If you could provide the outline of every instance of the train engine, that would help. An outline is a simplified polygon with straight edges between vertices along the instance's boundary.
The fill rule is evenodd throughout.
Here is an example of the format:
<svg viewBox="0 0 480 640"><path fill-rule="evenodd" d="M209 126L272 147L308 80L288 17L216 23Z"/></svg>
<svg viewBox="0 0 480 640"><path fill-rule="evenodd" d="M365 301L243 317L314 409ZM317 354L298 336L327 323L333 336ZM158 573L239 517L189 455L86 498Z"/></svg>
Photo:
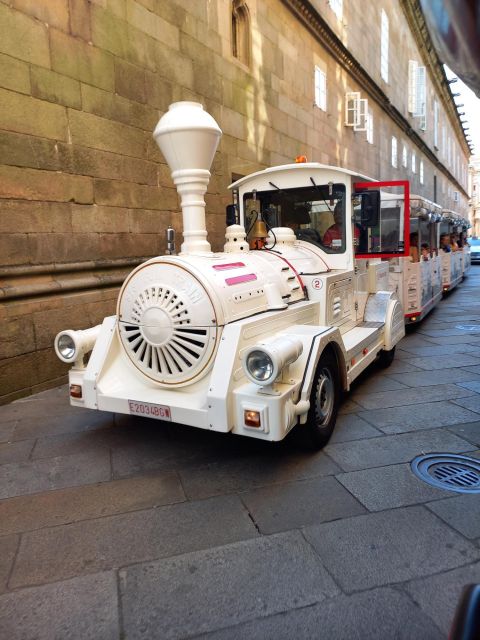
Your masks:
<svg viewBox="0 0 480 640"><path fill-rule="evenodd" d="M210 168L222 132L218 125L199 103L183 102L173 104L155 127L154 137L166 159L181 200L183 219L183 240L180 253L156 257L138 266L126 279L119 293L116 315L105 318L101 325L82 331L61 331L54 340L58 358L73 365L69 373L71 405L106 411L136 415L217 431L239 434L272 441L282 440L297 423L315 446L324 446L334 427L342 390L379 355L389 362L393 356L395 345L403 335L403 311L394 294L377 284L388 276L380 260L371 260L362 277L355 275L352 225L346 224L343 240L330 251L301 239L291 226L269 226L266 238L252 251L244 226L237 221L226 228L224 252L213 253L207 238L204 197L210 176ZM352 176L337 172L327 184L334 184L342 174L347 185L340 194L345 207L351 197ZM303 167L302 180L309 174L321 175L321 166ZM256 194L255 183L247 183L246 187ZM332 202L338 195L329 187ZM282 174L289 181L289 170Z"/></svg>

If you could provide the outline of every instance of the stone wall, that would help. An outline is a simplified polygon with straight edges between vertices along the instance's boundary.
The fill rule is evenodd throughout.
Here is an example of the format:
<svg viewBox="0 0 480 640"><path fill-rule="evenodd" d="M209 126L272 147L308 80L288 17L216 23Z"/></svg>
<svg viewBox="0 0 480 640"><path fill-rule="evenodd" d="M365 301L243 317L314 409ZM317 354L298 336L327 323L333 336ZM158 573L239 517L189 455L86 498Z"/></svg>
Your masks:
<svg viewBox="0 0 480 640"><path fill-rule="evenodd" d="M226 189L233 177L306 154L310 160L339 165L379 178L412 178L414 190L432 198L433 173L453 189L462 189L425 156L425 185L414 175L391 168L389 141L392 134L408 142L410 151L418 143L405 112L405 57L421 54L397 1L384 2L391 17L391 84L382 88L379 76L379 21L377 3L343 3L352 7L368 6L364 15L348 14L339 22L325 0L313 2L321 16L389 98L412 129L402 128L373 95L369 97L374 116L374 144L343 125L344 97L346 90L366 91L357 78L322 45L321 38L296 16L292 2L277 0L250 0L251 62L247 67L232 56L230 0L0 0L0 329L0 402L5 402L63 381L68 367L57 360L51 343L60 329L89 327L114 313L119 284L136 263L164 251L164 230L170 223L181 232L178 202L168 171L150 133L170 102L186 99L200 100L225 132L215 159L207 197L207 226L213 249L222 248L225 204L231 201ZM313 68L323 64L328 76L328 104L326 113L314 106ZM453 122L444 119L461 150ZM431 147L431 131L422 136ZM407 46L400 64L398 49ZM362 30L353 26L362 19ZM362 33L369 24L368 39ZM417 149L417 163L423 157Z"/></svg>

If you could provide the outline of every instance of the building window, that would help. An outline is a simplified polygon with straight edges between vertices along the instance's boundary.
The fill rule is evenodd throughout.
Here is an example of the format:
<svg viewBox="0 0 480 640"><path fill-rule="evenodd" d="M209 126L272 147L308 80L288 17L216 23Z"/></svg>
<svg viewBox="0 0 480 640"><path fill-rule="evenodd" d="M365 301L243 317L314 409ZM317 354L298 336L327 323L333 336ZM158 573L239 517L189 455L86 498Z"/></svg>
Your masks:
<svg viewBox="0 0 480 640"><path fill-rule="evenodd" d="M385 11L382 8L381 17L381 76L384 81L388 83L388 67L389 45L389 23L388 18Z"/></svg>
<svg viewBox="0 0 480 640"><path fill-rule="evenodd" d="M433 114L434 120L433 125L434 125L433 129L434 129L433 133L434 141L434 146L437 150L438 148L438 131L439 109L439 105L437 100L434 100L434 110Z"/></svg>
<svg viewBox="0 0 480 640"><path fill-rule="evenodd" d="M232 5L232 55L244 64L248 66L250 62L250 20L248 8L246 4L243 0L233 0Z"/></svg>
<svg viewBox="0 0 480 640"><path fill-rule="evenodd" d="M373 114L371 109L368 109L368 111L366 123L366 138L368 143L373 144Z"/></svg>
<svg viewBox="0 0 480 640"><path fill-rule="evenodd" d="M403 145L402 156L402 166L406 168L408 165L408 154L406 145Z"/></svg>
<svg viewBox="0 0 480 640"><path fill-rule="evenodd" d="M420 130L426 130L426 68L423 66L418 66L418 63L414 60L410 60L409 63L408 90L408 111L415 117L420 118Z"/></svg>
<svg viewBox="0 0 480 640"><path fill-rule="evenodd" d="M416 173L416 157L415 153L412 153L411 164L412 172L415 173Z"/></svg>
<svg viewBox="0 0 480 640"><path fill-rule="evenodd" d="M333 11L339 20L342 18L343 8L343 0L328 0L330 6Z"/></svg>
<svg viewBox="0 0 480 640"><path fill-rule="evenodd" d="M392 136L391 141L391 162L392 166L396 168L398 166L397 157L397 141L396 137Z"/></svg>
<svg viewBox="0 0 480 640"><path fill-rule="evenodd" d="M424 182L424 165L422 159L419 164L419 174L420 182L423 186Z"/></svg>
<svg viewBox="0 0 480 640"><path fill-rule="evenodd" d="M321 70L317 65L315 68L314 80L315 100L315 105L326 112L326 73Z"/></svg>

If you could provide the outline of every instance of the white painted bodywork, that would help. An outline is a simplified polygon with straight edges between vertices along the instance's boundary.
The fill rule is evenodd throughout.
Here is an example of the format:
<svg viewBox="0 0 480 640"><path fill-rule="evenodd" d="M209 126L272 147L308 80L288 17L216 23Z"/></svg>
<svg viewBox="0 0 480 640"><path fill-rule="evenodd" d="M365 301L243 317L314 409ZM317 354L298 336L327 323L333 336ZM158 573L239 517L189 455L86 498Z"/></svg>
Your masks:
<svg viewBox="0 0 480 640"><path fill-rule="evenodd" d="M339 255L326 253L320 248L297 239L289 229L276 229L279 240L275 250L250 251L241 225L227 228L225 252L212 253L206 238L202 203L205 184L206 159L185 170L182 163L188 162L189 153L180 160L175 156L173 176L181 192L188 231L180 255L157 257L139 266L128 276L119 294L117 314L104 320L87 364L76 366L70 371L70 384L82 387L82 399L70 399L73 405L126 414L133 413L221 432L228 432L269 440L281 440L295 424L305 422L310 405L309 398L316 367L325 347L333 350L344 390L377 356L381 350L392 350L404 334L403 311L396 294L388 289L388 264L379 260L355 261L351 225L347 225L346 250ZM318 183L344 182L348 221L351 216L352 182L366 178L335 168L314 164L282 166L249 176L234 186L240 191L268 188L273 179L280 189L304 185L312 175ZM296 341L298 357L282 370L274 382L267 387L249 381L241 361L246 350L265 341L287 338ZM258 411L261 416L261 429L245 425L245 411ZM217 141L217 130L207 118L205 126L213 149ZM175 155L170 125L156 128L156 136L167 130L170 155ZM186 146L188 138L182 129L176 143Z"/></svg>

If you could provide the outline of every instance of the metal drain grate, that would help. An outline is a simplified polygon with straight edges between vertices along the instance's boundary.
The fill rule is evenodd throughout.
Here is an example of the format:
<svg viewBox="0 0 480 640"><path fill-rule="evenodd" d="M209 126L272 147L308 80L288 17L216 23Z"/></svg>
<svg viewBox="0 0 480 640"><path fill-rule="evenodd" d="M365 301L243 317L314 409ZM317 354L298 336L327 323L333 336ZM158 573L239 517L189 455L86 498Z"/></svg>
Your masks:
<svg viewBox="0 0 480 640"><path fill-rule="evenodd" d="M452 454L430 454L419 456L412 461L411 466L413 473L422 480L435 487L461 493L480 493L480 461L475 459L460 455Z"/></svg>

